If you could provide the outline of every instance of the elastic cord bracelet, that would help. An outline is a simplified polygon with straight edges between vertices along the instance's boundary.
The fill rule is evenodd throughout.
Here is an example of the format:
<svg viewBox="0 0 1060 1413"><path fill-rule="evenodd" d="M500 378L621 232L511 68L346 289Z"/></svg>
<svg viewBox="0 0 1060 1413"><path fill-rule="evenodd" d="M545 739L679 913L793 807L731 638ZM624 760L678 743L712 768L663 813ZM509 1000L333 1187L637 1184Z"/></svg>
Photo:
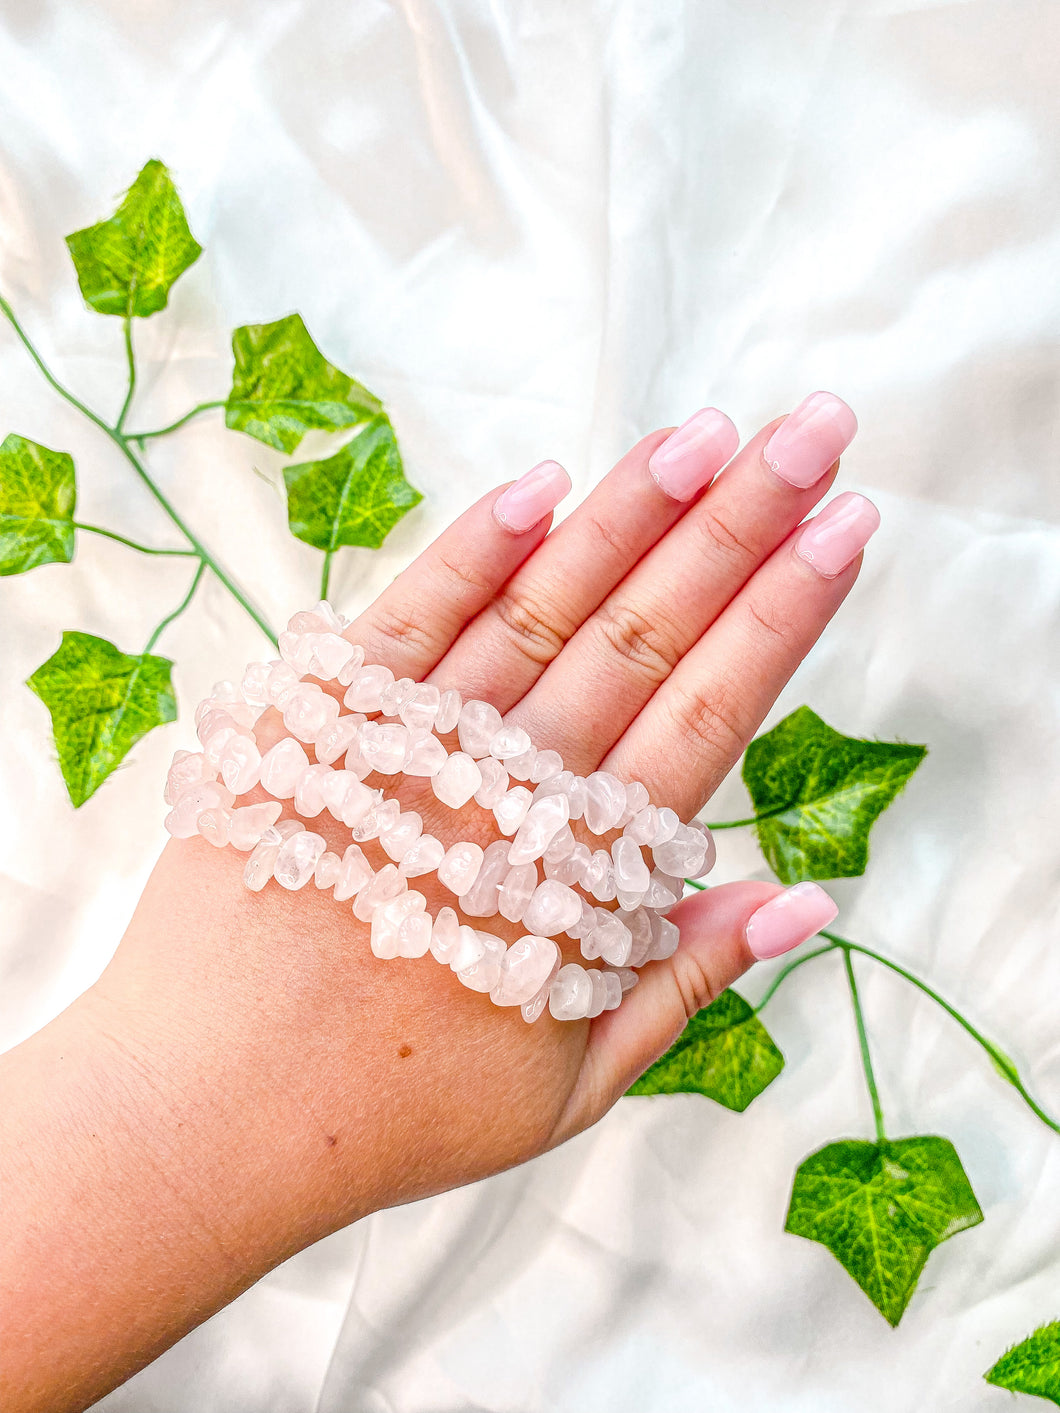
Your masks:
<svg viewBox="0 0 1060 1413"><path fill-rule="evenodd" d="M271 880L292 891L313 881L370 926L370 949L379 958L431 956L451 969L462 984L535 1021L545 1009L557 1020L591 1018L618 1005L644 963L673 955L680 933L666 915L683 893L683 880L704 877L715 863L715 844L705 825L683 823L672 809L651 804L646 787L599 770L583 778L566 769L557 751L536 749L523 728L505 724L496 707L365 662L365 649L342 635L349 622L323 600L313 610L296 613L279 639L280 659L248 664L240 685L220 681L194 712L200 751L176 751L165 788L168 833L250 853L242 877L247 888L258 892ZM474 841L445 842L423 831L423 819L368 778L422 777L442 804L459 811L472 802L491 813L502 836L484 849ZM465 918L502 917L527 929L513 944L461 920L453 906L429 914L425 896L408 881L434 872ZM350 843L340 856L301 822L326 812L350 830ZM254 736L254 723L270 705L280 712L289 735L261 754ZM578 941L583 958L601 966L564 965L558 934ZM574 823L592 837L620 832L610 845L593 848L575 835ZM375 840L387 861L376 867L360 846ZM272 799L240 806L236 801L257 786ZM458 749L449 750L442 739L456 732ZM298 818L282 815L288 800Z"/></svg>

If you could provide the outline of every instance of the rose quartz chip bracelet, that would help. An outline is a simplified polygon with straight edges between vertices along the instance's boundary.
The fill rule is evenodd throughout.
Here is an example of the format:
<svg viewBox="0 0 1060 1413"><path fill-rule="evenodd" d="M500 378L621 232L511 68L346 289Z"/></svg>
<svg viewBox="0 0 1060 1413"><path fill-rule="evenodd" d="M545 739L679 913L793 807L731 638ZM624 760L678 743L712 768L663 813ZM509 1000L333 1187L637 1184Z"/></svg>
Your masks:
<svg viewBox="0 0 1060 1413"><path fill-rule="evenodd" d="M221 681L194 712L200 751L176 751L167 779L165 828L176 838L194 837L249 853L243 876L249 890L261 890L271 878L286 889L297 890L312 880L371 927L371 950L379 958L432 956L452 969L462 984L535 1021L546 1007L557 1020L589 1018L618 1005L644 963L673 955L679 931L666 915L682 894L684 878L702 878L714 864L714 842L704 825L683 823L673 810L651 805L645 785L598 771L583 778L565 769L558 752L536 749L523 729L505 724L493 705L395 675L384 665L365 663L365 649L341 636L348 623L324 600L313 611L296 613L279 639L280 659L248 664L240 687ZM423 830L422 817L365 780L403 775L428 779L438 801L457 811L472 801L491 812L503 837L484 848L471 840L447 844ZM461 921L453 907L442 907L433 918L408 880L431 873L453 894L464 917L501 916L527 930L515 944ZM350 843L340 857L297 818L281 818L286 800L303 819L327 813L350 830ZM269 705L279 710L289 735L261 754L252 731L257 718ZM557 933L579 941L582 956L602 966L563 965ZM609 849L580 842L570 825L580 820L589 836L621 831ZM258 785L273 799L240 806L235 801ZM376 868L360 846L374 840L388 860ZM441 738L456 731L459 749L449 751ZM321 682L346 689L341 702Z"/></svg>

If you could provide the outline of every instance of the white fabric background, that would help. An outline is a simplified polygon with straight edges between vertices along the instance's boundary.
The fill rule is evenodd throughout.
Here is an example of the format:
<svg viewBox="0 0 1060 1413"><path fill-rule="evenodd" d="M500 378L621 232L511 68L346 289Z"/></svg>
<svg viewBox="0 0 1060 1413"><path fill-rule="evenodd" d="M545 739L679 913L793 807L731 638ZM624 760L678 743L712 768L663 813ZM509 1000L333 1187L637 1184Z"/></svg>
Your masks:
<svg viewBox="0 0 1060 1413"><path fill-rule="evenodd" d="M61 236L106 215L148 155L171 165L205 255L176 288L169 312L136 328L145 371L132 422L154 426L227 389L230 327L300 310L324 351L385 398L423 503L378 553L344 552L332 594L347 610L365 601L479 490L549 455L570 467L578 498L634 439L714 402L747 434L820 386L846 397L862 423L840 482L871 494L884 518L857 589L770 719L805 700L840 730L928 742L931 757L875 834L869 875L837 886L845 931L919 968L1009 1048L1044 1101L1060 1109L1056 847L1060 609L1058 89L1059 8L1045 0L681 3L445 0L201 4L201 0L4 0L0 7L0 284L60 372L90 403L111 411L121 399L120 325L83 311ZM482 1185L367 1220L293 1259L99 1405L110 1413L462 1413L470 1409L682 1413L686 1410L1003 1410L1011 1401L979 1378L1003 1348L1057 1312L1060 1149L951 1022L879 969L860 967L889 1128L953 1138L987 1218L935 1252L900 1329L892 1332L824 1249L781 1232L796 1163L829 1139L872 1132L840 967L830 958L802 971L766 1013L789 1069L742 1117L694 1097L625 1101L597 1128L548 1157ZM52 759L47 714L21 682L75 626L134 649L182 592L189 570L86 537L72 567L48 566L0 587L1 1041L15 1044L91 983L114 947L162 842L161 778L189 722L159 730L79 814L71 811ZM320 558L286 534L276 456L211 418L151 450L160 481L276 622L314 597ZM82 516L159 544L170 532L111 448L55 397L0 327L0 428L76 453ZM211 583L164 641L185 707L262 646L249 620ZM725 836L720 873L761 869L750 840ZM708 815L744 814L747 797L734 776Z"/></svg>

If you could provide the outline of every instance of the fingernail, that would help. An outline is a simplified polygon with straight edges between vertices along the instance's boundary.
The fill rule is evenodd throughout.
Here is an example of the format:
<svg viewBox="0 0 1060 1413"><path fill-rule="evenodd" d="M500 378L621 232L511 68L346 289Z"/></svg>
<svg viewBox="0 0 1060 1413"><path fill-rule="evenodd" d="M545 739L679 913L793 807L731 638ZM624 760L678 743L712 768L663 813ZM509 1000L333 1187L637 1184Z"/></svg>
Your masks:
<svg viewBox="0 0 1060 1413"><path fill-rule="evenodd" d="M814 882L801 882L785 890L756 911L746 925L745 934L750 950L758 960L764 960L779 956L807 940L835 919L838 914L838 907L830 896Z"/></svg>
<svg viewBox="0 0 1060 1413"><path fill-rule="evenodd" d="M880 515L874 504L861 494L845 492L834 499L815 517L808 522L795 543L796 553L825 578L835 577L850 564L875 532L880 524Z"/></svg>
<svg viewBox="0 0 1060 1413"><path fill-rule="evenodd" d="M499 496L493 507L493 515L503 528L514 534L522 534L529 530L554 508L571 490L572 483L565 469L557 461L545 460L526 472Z"/></svg>
<svg viewBox="0 0 1060 1413"><path fill-rule="evenodd" d="M809 395L778 427L765 445L763 456L767 464L782 479L796 488L808 488L820 479L850 443L857 430L857 420L851 408L833 393L819 391Z"/></svg>
<svg viewBox="0 0 1060 1413"><path fill-rule="evenodd" d="M682 502L689 500L702 488L709 483L733 455L739 445L739 435L733 422L718 409L710 407L698 410L675 430L652 454L648 462L648 470L662 491L672 499Z"/></svg>

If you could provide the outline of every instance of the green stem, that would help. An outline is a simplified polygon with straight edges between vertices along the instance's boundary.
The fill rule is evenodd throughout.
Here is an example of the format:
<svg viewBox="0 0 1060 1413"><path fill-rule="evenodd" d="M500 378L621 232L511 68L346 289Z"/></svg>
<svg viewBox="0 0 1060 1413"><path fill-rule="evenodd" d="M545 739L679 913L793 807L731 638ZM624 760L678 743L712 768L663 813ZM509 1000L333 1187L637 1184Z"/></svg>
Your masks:
<svg viewBox="0 0 1060 1413"><path fill-rule="evenodd" d="M148 641L144 649L144 654L149 653L165 628L185 611L194 595L206 568L205 562L200 560L197 570L186 595L178 607L158 624Z"/></svg>
<svg viewBox="0 0 1060 1413"><path fill-rule="evenodd" d="M882 1110L872 1065L864 1019L849 950L843 947L844 966L846 970L857 1029L860 1050L866 1083L872 1104L877 1142L883 1144L886 1140Z"/></svg>
<svg viewBox="0 0 1060 1413"><path fill-rule="evenodd" d="M927 983L897 963L871 949L841 937L823 929L821 934L844 951L856 951L871 958L899 975L935 1002L963 1028L984 1050L990 1057L998 1071L1017 1091L1034 1114L1053 1131L1060 1134L1060 1123L1043 1110L1026 1089L1012 1061L968 1020Z"/></svg>
<svg viewBox="0 0 1060 1413"><path fill-rule="evenodd" d="M125 345L129 372L129 380L126 396L114 428L116 432L121 433L122 429L134 395L136 384L136 366L132 338L132 316L126 315L123 320Z"/></svg>
<svg viewBox="0 0 1060 1413"><path fill-rule="evenodd" d="M837 950L833 943L829 943L823 946L801 955L783 967L774 977L767 990L754 1007L756 1013L761 1011L776 992L789 975L808 962L820 956Z"/></svg>
<svg viewBox="0 0 1060 1413"><path fill-rule="evenodd" d="M165 549L152 547L141 544L115 532L96 526L81 522L73 521L74 527L79 530L99 535L118 542L132 549L145 554L160 556L170 556L199 557L196 550L190 549Z"/></svg>
<svg viewBox="0 0 1060 1413"><path fill-rule="evenodd" d="M128 440L141 443L149 439L160 437L175 431L195 417L206 411L226 406L225 400L215 400L202 403L196 406L175 421L162 428L143 432L127 433Z"/></svg>
<svg viewBox="0 0 1060 1413"><path fill-rule="evenodd" d="M129 438L116 426L112 427L77 398L54 377L20 325L10 305L0 295L0 308L43 375L56 392L102 430L115 444L202 562L207 566L256 623L273 645L277 646L277 638L270 626L186 524L175 508L155 482L131 446Z"/></svg>
<svg viewBox="0 0 1060 1413"><path fill-rule="evenodd" d="M326 601L328 594L332 557L334 552L332 549L324 550L324 555L321 580L320 598Z"/></svg>
<svg viewBox="0 0 1060 1413"><path fill-rule="evenodd" d="M707 827L712 831L750 826L762 821L785 813L792 808L792 802L769 809L751 817L736 820L710 823Z"/></svg>

